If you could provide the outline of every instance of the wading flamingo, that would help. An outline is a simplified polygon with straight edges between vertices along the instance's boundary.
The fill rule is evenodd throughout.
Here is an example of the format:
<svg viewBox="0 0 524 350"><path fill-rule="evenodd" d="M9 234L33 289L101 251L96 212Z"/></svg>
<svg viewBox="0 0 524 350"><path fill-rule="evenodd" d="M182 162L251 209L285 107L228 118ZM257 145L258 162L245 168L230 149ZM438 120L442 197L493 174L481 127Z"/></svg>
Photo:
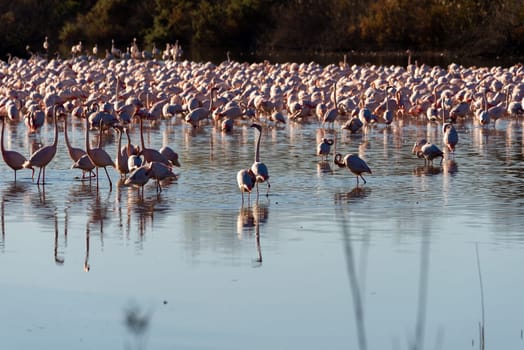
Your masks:
<svg viewBox="0 0 524 350"><path fill-rule="evenodd" d="M255 154L255 161L251 167L251 169L255 176L256 180L257 193L258 195L258 184L260 183L267 182L267 189L266 196L268 196L270 188L269 175L268 168L264 163L260 161L260 144L261 140L262 128L259 124L252 124L251 127L257 128L258 132L257 144Z"/></svg>
<svg viewBox="0 0 524 350"><path fill-rule="evenodd" d="M247 192L248 194L248 204L250 199L250 194L252 190L256 183L256 177L252 170L250 169L241 169L237 174L237 183L242 195L242 205L244 205L244 193Z"/></svg>
<svg viewBox="0 0 524 350"><path fill-rule="evenodd" d="M112 189L112 182L107 170L107 166L116 167L112 159L106 151L100 147L92 149L90 146L89 133L90 126L89 125L89 119L85 117L85 145L87 154L89 158L96 168L97 182L97 190L98 188L98 168L103 167L106 173L109 182L110 188L110 192ZM101 133L101 127L100 130Z"/></svg>
<svg viewBox="0 0 524 350"><path fill-rule="evenodd" d="M359 176L364 181L364 185L367 182L361 173L367 173L372 174L371 170L365 161L355 154L346 154L343 159L341 153L337 153L335 156L334 163L340 167L345 167L351 172L356 175L357 183L357 187L359 184Z"/></svg>
<svg viewBox="0 0 524 350"><path fill-rule="evenodd" d="M323 138L322 142L320 142L317 146L317 155L323 157L323 159L327 161L329 154L331 150L331 145L333 145L334 141L335 140L331 139Z"/></svg>
<svg viewBox="0 0 524 350"><path fill-rule="evenodd" d="M58 133L58 126L56 106L55 105L53 116L54 114L54 141L52 145L45 146L39 149L32 154L28 160L24 163L23 168L33 168L34 166L39 167L39 170L37 182L38 186L40 183L40 178L42 174L42 184L45 184L45 171L46 167L51 161L54 157L56 153L57 149Z"/></svg>
<svg viewBox="0 0 524 350"><path fill-rule="evenodd" d="M16 175L17 171L24 168L24 164L28 161L23 155L15 151L10 150L6 150L4 146L4 136L5 122L4 118L1 118L2 122L1 139L1 150L2 156L5 162L10 168L14 170L14 178L15 184L17 179ZM34 169L31 165L31 167L26 167L32 169L32 177L34 177Z"/></svg>

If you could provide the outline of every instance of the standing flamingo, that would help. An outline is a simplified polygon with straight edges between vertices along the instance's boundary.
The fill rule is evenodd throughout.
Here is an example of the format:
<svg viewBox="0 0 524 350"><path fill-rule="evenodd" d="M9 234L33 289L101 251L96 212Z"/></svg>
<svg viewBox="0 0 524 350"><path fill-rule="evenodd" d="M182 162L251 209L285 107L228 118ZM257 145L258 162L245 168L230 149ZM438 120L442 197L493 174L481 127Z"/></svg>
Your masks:
<svg viewBox="0 0 524 350"><path fill-rule="evenodd" d="M256 178L257 193L258 195L258 183L267 182L267 189L266 196L268 196L270 188L269 175L268 169L266 165L260 161L260 156L259 154L262 130L262 127L258 124L253 124L250 126L257 129L259 133L257 140L257 144L255 154L255 162L252 164L251 169L254 174Z"/></svg>
<svg viewBox="0 0 524 350"><path fill-rule="evenodd" d="M30 157L23 165L24 168L31 168L35 166L39 168L37 183L39 186L40 182L41 173L42 175L42 184L45 184L45 168L51 161L54 157L57 151L58 131L57 110L55 104L54 113L54 122L55 126L54 135L54 141L52 145L45 146L39 149L33 153Z"/></svg>
<svg viewBox="0 0 524 350"><path fill-rule="evenodd" d="M335 164L341 167L345 167L354 174L356 175L357 183L357 187L359 184L359 176L364 182L366 185L366 181L362 174L363 173L367 173L372 174L371 170L365 161L355 154L349 154L345 155L343 159L341 153L337 153L334 160Z"/></svg>
<svg viewBox="0 0 524 350"><path fill-rule="evenodd" d="M128 146L123 147L121 146L122 142L122 138L123 128L116 126L115 129L118 135L118 143L116 149L117 153L115 161L115 165L121 176L121 177L125 178L129 172L128 161L129 156L128 151Z"/></svg>
<svg viewBox="0 0 524 350"><path fill-rule="evenodd" d="M144 190L144 186L149 180L151 176L151 168L145 166L141 166L136 169L130 173L129 177L125 180L124 185L130 185L134 186L138 188L139 197L143 200ZM141 189L141 194L139 193Z"/></svg>
<svg viewBox="0 0 524 350"><path fill-rule="evenodd" d="M326 124L329 123L333 126L336 119L339 113L337 102L337 83L335 80L333 88L333 101L334 107L326 111L323 117L322 124Z"/></svg>
<svg viewBox="0 0 524 350"><path fill-rule="evenodd" d="M4 118L1 118L2 122L1 139L1 150L2 156L5 162L8 166L14 170L14 180L16 184L16 174L17 170L24 168L24 163L28 161L23 155L15 151L10 150L6 150L4 146L4 136L5 122ZM34 167L26 167L31 169L33 174L32 177L34 177Z"/></svg>
<svg viewBox="0 0 524 350"><path fill-rule="evenodd" d="M175 180L177 179L177 175L172 171L171 167L164 164L160 162L150 162L148 166L150 170L150 177L156 180L157 193L162 192L162 188L159 181L171 178Z"/></svg>
<svg viewBox="0 0 524 350"><path fill-rule="evenodd" d="M458 134L455 128L452 123L444 123L443 128L443 133L444 131L443 138L444 144L445 144L449 151L454 153L456 144L458 143Z"/></svg>
<svg viewBox="0 0 524 350"><path fill-rule="evenodd" d="M96 174L93 173L93 169L96 168L87 155L86 151L80 148L73 147L70 142L68 134L67 119L67 115L64 118L64 136L69 155L73 162L71 168L77 168L82 170L82 179L84 179L86 172L90 172L90 178Z"/></svg>
<svg viewBox="0 0 524 350"><path fill-rule="evenodd" d="M441 165L443 158L443 152L435 145L431 143L424 139L419 139L414 145L412 149L412 153L417 155L418 158L424 158L425 164L432 164L434 158L441 157Z"/></svg>
<svg viewBox="0 0 524 350"><path fill-rule="evenodd" d="M109 182L110 188L110 192L112 189L112 183L109 175L107 170L107 166L116 167L112 159L106 151L100 147L92 149L90 146L89 137L89 119L85 118L86 122L85 123L85 141L86 151L89 158L96 168L97 182L97 190L98 188L98 168L103 167L106 173Z"/></svg>
<svg viewBox="0 0 524 350"><path fill-rule="evenodd" d="M158 150L147 148L145 146L143 131L143 120L144 119L140 118L140 130L141 144L142 148L140 152L140 156L141 154L146 162L150 162L157 161L165 164L169 166L171 166L171 164L167 157L159 152Z"/></svg>
<svg viewBox="0 0 524 350"><path fill-rule="evenodd" d="M256 177L252 170L250 169L241 169L237 174L237 183L242 195L242 205L244 205L244 192L248 192L248 203L249 201L249 197L252 190L255 185L256 181Z"/></svg>
<svg viewBox="0 0 524 350"><path fill-rule="evenodd" d="M317 155L322 157L327 161L331 149L331 145L333 145L334 141L335 140L331 139L323 138L322 142L320 142L317 146Z"/></svg>

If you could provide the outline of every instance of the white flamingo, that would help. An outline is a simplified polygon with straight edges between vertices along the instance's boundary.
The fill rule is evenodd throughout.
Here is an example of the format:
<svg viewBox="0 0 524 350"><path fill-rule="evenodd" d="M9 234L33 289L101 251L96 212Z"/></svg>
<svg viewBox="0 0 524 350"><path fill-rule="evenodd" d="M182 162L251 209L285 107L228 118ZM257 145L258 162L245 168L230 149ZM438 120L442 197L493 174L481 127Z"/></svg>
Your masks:
<svg viewBox="0 0 524 350"><path fill-rule="evenodd" d="M269 172L267 167L264 163L260 161L260 144L261 140L262 128L259 124L252 124L251 127L254 127L258 132L257 144L255 154L255 161L251 167L252 172L255 174L256 179L257 195L258 193L258 184L265 182L267 183L267 189L266 196L268 196L270 188L269 176Z"/></svg>
<svg viewBox="0 0 524 350"><path fill-rule="evenodd" d="M252 170L250 169L241 169L237 174L237 183L239 188L242 195L242 205L244 205L244 193L247 192L248 194L248 203L249 201L249 197L252 190L256 183L256 177Z"/></svg>

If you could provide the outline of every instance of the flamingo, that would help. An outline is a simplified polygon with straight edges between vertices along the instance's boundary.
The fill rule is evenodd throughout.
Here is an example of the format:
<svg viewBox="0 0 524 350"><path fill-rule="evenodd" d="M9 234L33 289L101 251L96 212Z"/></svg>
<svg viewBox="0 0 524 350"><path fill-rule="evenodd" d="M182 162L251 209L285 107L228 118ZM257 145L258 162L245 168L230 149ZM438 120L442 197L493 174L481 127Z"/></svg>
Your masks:
<svg viewBox="0 0 524 350"><path fill-rule="evenodd" d="M1 139L1 150L2 156L5 162L8 166L14 170L14 180L16 184L16 172L19 170L24 168L24 164L28 161L23 155L15 151L10 150L6 150L4 146L4 136L5 122L4 118L1 118L2 122ZM31 167L26 167L32 169L32 177L34 177L34 169L31 165Z"/></svg>
<svg viewBox="0 0 524 350"><path fill-rule="evenodd" d="M199 107L192 110L186 115L184 119L185 121L193 126L193 128L197 128L199 125L200 121L209 117L211 113L213 105L214 95L215 91L218 90L216 87L212 87L210 93L210 103L208 108L203 107Z"/></svg>
<svg viewBox="0 0 524 350"><path fill-rule="evenodd" d="M425 164L432 164L434 158L441 157L441 165L443 160L443 152L435 145L431 143L424 139L419 139L414 145L412 149L412 153L417 155L418 158L425 158Z"/></svg>
<svg viewBox="0 0 524 350"><path fill-rule="evenodd" d="M162 192L162 188L159 181L171 178L177 180L177 175L173 172L171 168L163 163L159 162L152 162L147 165L150 169L150 178L156 179L157 193Z"/></svg>
<svg viewBox="0 0 524 350"><path fill-rule="evenodd" d="M115 167L119 172L121 176L125 178L129 172L128 161L129 155L128 157L127 147L121 147L122 135L123 131L121 127L116 126L115 129L118 135L118 143L116 149L117 153L115 161Z"/></svg>
<svg viewBox="0 0 524 350"><path fill-rule="evenodd" d="M258 183L267 182L267 189L266 196L268 196L270 188L269 175L268 169L266 165L260 161L260 157L259 153L262 130L262 127L258 124L253 124L250 126L257 129L259 133L257 140L257 144L255 154L255 162L252 164L251 169L254 174L256 178L257 193L258 195Z"/></svg>
<svg viewBox="0 0 524 350"><path fill-rule="evenodd" d="M333 91L333 99L334 107L330 109L325 112L323 117L322 124L330 123L333 125L339 113L338 109L337 100L337 81L334 82Z"/></svg>
<svg viewBox="0 0 524 350"><path fill-rule="evenodd" d="M109 175L107 170L107 166L116 167L112 159L106 151L100 147L92 149L90 146L89 137L89 130L90 128L89 123L89 119L85 117L85 141L86 151L89 158L96 168L97 182L97 190L98 188L98 168L103 167L106 173L109 183L111 192L112 188L112 183Z"/></svg>
<svg viewBox="0 0 524 350"><path fill-rule="evenodd" d="M334 141L335 140L331 139L323 138L322 142L320 142L317 146L317 155L320 156L324 157L324 160L328 161L327 160L328 157L331 149L331 145L333 145Z"/></svg>
<svg viewBox="0 0 524 350"><path fill-rule="evenodd" d="M71 145L68 134L67 119L65 116L64 121L64 136L67 148L69 155L73 162L76 162L81 157L86 154L86 153L87 152L80 148L76 148Z"/></svg>
<svg viewBox="0 0 524 350"><path fill-rule="evenodd" d="M347 129L350 130L351 133L355 133L362 129L363 123L359 118L357 114L356 114L342 126L343 129Z"/></svg>
<svg viewBox="0 0 524 350"><path fill-rule="evenodd" d="M94 175L93 170L95 167L87 155L86 151L80 148L76 148L71 145L68 135L67 116L64 119L64 136L69 155L73 162L71 168L77 168L82 170L82 179L86 178L84 173L89 172L91 177Z"/></svg>
<svg viewBox="0 0 524 350"><path fill-rule="evenodd" d="M156 161L161 162L167 165L170 165L170 162L166 156L161 153L157 150L145 147L145 144L143 132L143 120L144 119L140 118L140 130L141 144L142 148L140 152L146 162L151 162Z"/></svg>
<svg viewBox="0 0 524 350"><path fill-rule="evenodd" d="M249 196L256 182L256 177L252 169L241 169L237 174L237 183L242 195L242 206L244 203L244 192L248 192L248 203L249 201Z"/></svg>
<svg viewBox="0 0 524 350"><path fill-rule="evenodd" d="M174 166L180 167L182 165L180 165L178 153L176 153L173 149L168 146L163 146L159 151L162 155L166 157L173 167Z"/></svg>
<svg viewBox="0 0 524 350"><path fill-rule="evenodd" d="M444 123L443 128L443 141L449 151L454 153L456 144L458 143L458 134L455 128L452 123Z"/></svg>
<svg viewBox="0 0 524 350"><path fill-rule="evenodd" d="M54 113L54 121L55 125L54 136L54 141L52 145L45 146L39 149L33 153L30 157L23 165L24 168L33 168L34 166L39 167L39 170L37 182L38 186L40 183L40 178L42 174L42 184L45 184L45 168L51 161L54 157L56 153L57 149L58 135L58 131L57 110L55 104Z"/></svg>
<svg viewBox="0 0 524 350"><path fill-rule="evenodd" d="M131 173L124 183L126 185L131 185L138 188L139 195L140 197L140 190L142 190L141 194L141 198L143 199L144 189L145 184L148 182L151 177L151 168L145 166L141 166L131 172Z"/></svg>
<svg viewBox="0 0 524 350"><path fill-rule="evenodd" d="M335 156L334 163L340 167L345 167L351 172L356 175L357 183L357 187L359 184L359 176L364 182L365 185L367 182L361 173L367 173L372 174L371 170L365 161L355 154L346 154L343 159L341 153L337 153Z"/></svg>
<svg viewBox="0 0 524 350"><path fill-rule="evenodd" d="M30 110L24 117L24 122L28 129L29 134L30 133L34 133L40 130L40 129L43 125L45 121L45 114L42 110L38 109L34 109L36 110Z"/></svg>

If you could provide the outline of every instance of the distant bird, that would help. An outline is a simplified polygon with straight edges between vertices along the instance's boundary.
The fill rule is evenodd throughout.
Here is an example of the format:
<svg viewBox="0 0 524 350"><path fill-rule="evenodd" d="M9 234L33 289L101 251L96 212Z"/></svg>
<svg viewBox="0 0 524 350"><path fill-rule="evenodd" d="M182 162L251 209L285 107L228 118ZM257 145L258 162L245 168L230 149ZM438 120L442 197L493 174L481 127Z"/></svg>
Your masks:
<svg viewBox="0 0 524 350"><path fill-rule="evenodd" d="M197 128L202 120L209 118L211 114L214 101L214 95L218 88L214 87L210 89L210 103L208 108L202 107L198 107L190 111L184 118L185 122L191 124L193 128Z"/></svg>
<svg viewBox="0 0 524 350"><path fill-rule="evenodd" d="M461 102L451 108L449 115L449 116L452 121L456 121L457 117L465 117L470 111L470 105L469 103L465 101L461 101Z"/></svg>
<svg viewBox="0 0 524 350"><path fill-rule="evenodd" d="M90 159L96 168L97 182L97 189L98 187L98 168L103 167L106 173L109 183L111 192L112 188L112 182L107 170L107 166L116 167L112 159L106 151L100 147L92 149L90 145L89 134L89 130L90 128L89 123L89 119L85 117L85 145L87 154Z"/></svg>
<svg viewBox="0 0 524 350"><path fill-rule="evenodd" d="M35 109L35 110L28 111L24 117L24 122L28 129L29 134L30 133L34 133L40 130L40 129L43 125L45 121L45 112L39 109Z"/></svg>
<svg viewBox="0 0 524 350"><path fill-rule="evenodd" d="M1 118L2 122L1 139L1 151L4 161L10 168L14 170L14 180L16 184L16 175L17 171L24 168L24 165L28 160L21 154L15 151L10 150L6 150L4 146L4 136L5 122L4 118ZM34 177L34 167L26 167L32 169L32 177Z"/></svg>
<svg viewBox="0 0 524 350"><path fill-rule="evenodd" d="M450 152L454 152L455 151L455 147L459 140L457 131L456 130L452 123L444 123L443 126L443 141L446 146Z"/></svg>
<svg viewBox="0 0 524 350"><path fill-rule="evenodd" d="M57 151L58 131L57 111L54 107L54 120L55 128L54 137L54 141L52 145L45 146L39 149L32 154L28 160L24 163L23 167L32 169L34 166L39 167L39 171L38 175L37 184L40 184L40 179L42 174L42 183L45 184L45 168L51 161L54 157Z"/></svg>
<svg viewBox="0 0 524 350"><path fill-rule="evenodd" d="M333 87L333 107L325 111L322 121L322 125L325 124L329 124L333 125L335 121L339 114L339 112L337 103L337 81L335 81Z"/></svg>
<svg viewBox="0 0 524 350"><path fill-rule="evenodd" d="M267 189L266 196L268 196L270 188L269 176L269 172L267 167L264 163L260 161L260 144L261 140L262 128L259 124L252 124L251 126L258 130L258 136L256 149L255 154L255 162L252 164L251 169L254 174L256 178L257 193L258 195L258 184L265 182L267 183Z"/></svg>
<svg viewBox="0 0 524 350"><path fill-rule="evenodd" d="M337 153L335 156L334 163L340 167L345 167L351 172L356 175L357 183L357 187L359 184L359 176L364 181L364 185L367 182L361 173L367 173L372 174L371 170L365 161L355 154L346 154L343 159L341 153Z"/></svg>
<svg viewBox="0 0 524 350"><path fill-rule="evenodd" d="M45 36L45 39L42 45L46 53L46 55L47 55L49 48L48 36Z"/></svg>
<svg viewBox="0 0 524 350"><path fill-rule="evenodd" d="M317 146L317 155L323 157L323 159L327 161L329 154L331 150L331 145L333 145L334 141L335 140L331 139L323 138L322 142L320 142Z"/></svg>
<svg viewBox="0 0 524 350"><path fill-rule="evenodd" d="M249 196L252 190L256 183L256 177L252 170L250 169L241 169L237 174L237 183L242 195L242 206L244 203L244 193L247 192L248 194L248 203L249 201Z"/></svg>
<svg viewBox="0 0 524 350"><path fill-rule="evenodd" d="M363 127L363 122L359 119L358 115L355 115L342 126L343 130L344 129L350 130L351 133L355 133L362 129L362 125Z"/></svg>

